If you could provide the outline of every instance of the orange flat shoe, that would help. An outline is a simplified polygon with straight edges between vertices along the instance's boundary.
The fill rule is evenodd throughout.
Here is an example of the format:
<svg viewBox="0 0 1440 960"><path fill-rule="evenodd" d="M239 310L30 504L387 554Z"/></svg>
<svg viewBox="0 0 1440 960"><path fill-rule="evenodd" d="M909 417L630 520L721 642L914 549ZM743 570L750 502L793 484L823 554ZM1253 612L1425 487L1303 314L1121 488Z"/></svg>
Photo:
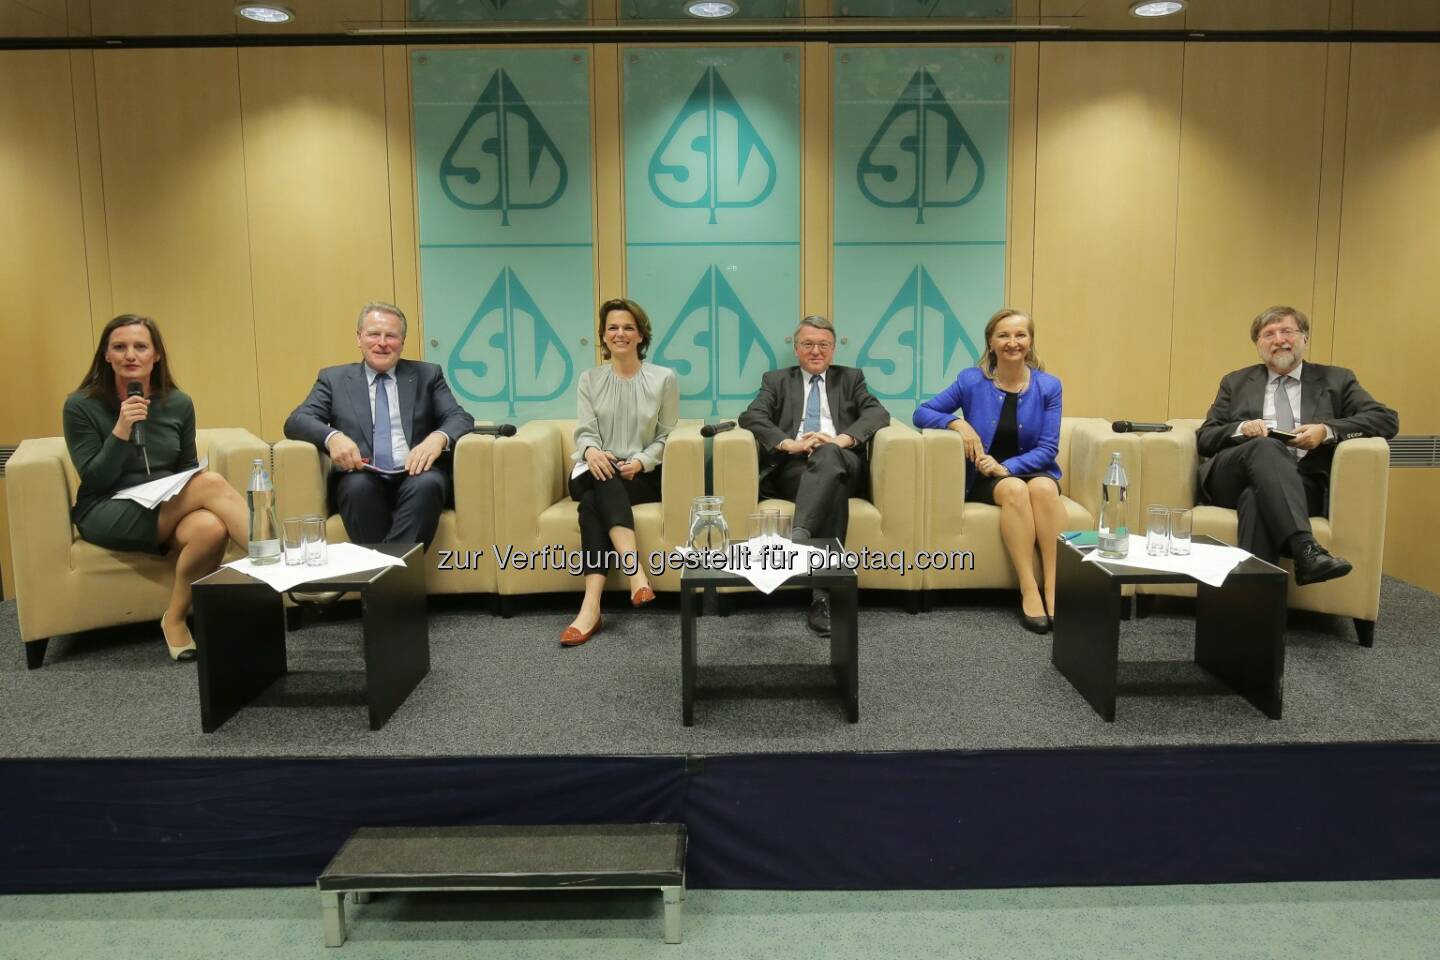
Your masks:
<svg viewBox="0 0 1440 960"><path fill-rule="evenodd" d="M656 599L656 594L648 585L633 592L631 598L632 607L639 608L644 606L652 602Z"/></svg>
<svg viewBox="0 0 1440 960"><path fill-rule="evenodd" d="M560 635L560 645L567 647L572 647L584 644L601 630L603 626L603 618L602 616L588 632L583 632L572 626L567 626Z"/></svg>

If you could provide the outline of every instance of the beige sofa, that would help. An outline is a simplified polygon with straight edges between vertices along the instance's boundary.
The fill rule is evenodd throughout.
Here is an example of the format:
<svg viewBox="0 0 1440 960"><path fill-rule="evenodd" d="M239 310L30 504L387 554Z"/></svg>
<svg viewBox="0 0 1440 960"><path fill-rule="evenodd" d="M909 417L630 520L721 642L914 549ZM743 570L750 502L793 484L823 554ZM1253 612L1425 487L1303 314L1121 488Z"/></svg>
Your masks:
<svg viewBox="0 0 1440 960"><path fill-rule="evenodd" d="M1288 607L1353 618L1360 645L1371 646L1378 612L1383 559L1389 476L1389 447L1379 438L1362 438L1341 442L1334 452L1331 472L1329 518L1311 517L1315 538L1331 552L1345 558L1355 567L1349 575L1329 582L1301 587L1289 582ZM1144 477L1143 502L1177 506L1194 506L1198 496L1196 432L1202 420L1172 420L1173 432L1144 435L1141 443ZM1237 514L1233 510L1212 506L1195 506L1193 516L1193 534L1208 535L1233 545L1237 538ZM1140 594L1194 594L1194 587L1152 586L1141 588ZM1289 559L1280 564L1290 570Z"/></svg>
<svg viewBox="0 0 1440 960"><path fill-rule="evenodd" d="M956 562L943 569L931 569L924 574L926 590L981 588L1018 588L1018 582L1001 538L998 506L964 501L962 495L965 472L963 442L959 433L951 430L923 430L925 465L925 549L933 554L963 551L973 555L973 568ZM1102 481L1113 452L1121 452L1129 486L1127 519L1132 531L1142 514L1138 494L1144 469L1140 447L1135 435L1114 433L1109 422L1101 419L1063 418L1057 460L1062 473L1059 485L1067 517L1065 529L1095 530L1098 519Z"/></svg>
<svg viewBox="0 0 1440 960"><path fill-rule="evenodd" d="M507 598L524 594L582 591L584 578L572 573L554 558L554 551L579 551L578 504L569 497L568 488L574 445L575 420L538 420L523 425L514 436L495 441L495 545L525 556L551 550L550 570L533 563L524 570L511 562L497 572L497 581L502 613L509 614ZM694 498L704 493L704 448L697 421L681 421L668 438L663 464L661 503L639 505L634 509L639 560L648 567L652 551L669 551L687 540L690 507ZM667 563L664 570L650 580L656 591L678 591L680 573ZM612 571L606 587L621 589L626 585L621 571Z"/></svg>
<svg viewBox="0 0 1440 960"><path fill-rule="evenodd" d="M79 481L61 436L23 440L6 465L6 482L14 578L21 639L25 642L28 667L41 667L49 638L101 627L160 619L173 589L174 565L172 559L142 553L112 551L80 540L69 516ZM234 428L196 430L197 455L241 493L247 489L253 458L269 462L269 446L246 430Z"/></svg>
<svg viewBox="0 0 1440 960"><path fill-rule="evenodd" d="M889 425L876 433L871 443L869 499L851 497L846 546L848 550L891 553L898 551L911 558L922 547L921 506L923 457L920 433L894 418ZM753 433L739 427L716 436L713 449L714 493L724 497L724 515L735 540L747 537L750 514L774 508L793 517L793 501L759 498L759 455ZM912 571L871 567L857 570L859 588L909 591L911 612L919 611L923 579Z"/></svg>
<svg viewBox="0 0 1440 960"><path fill-rule="evenodd" d="M442 512L435 538L426 555L426 589L429 594L496 593L496 568L492 547L494 540L494 437L472 434L461 437L452 450L452 477L455 505ZM327 535L330 543L349 542L342 518L328 506L326 484L330 463L312 443L283 439L273 445L277 511L280 517L327 516Z"/></svg>

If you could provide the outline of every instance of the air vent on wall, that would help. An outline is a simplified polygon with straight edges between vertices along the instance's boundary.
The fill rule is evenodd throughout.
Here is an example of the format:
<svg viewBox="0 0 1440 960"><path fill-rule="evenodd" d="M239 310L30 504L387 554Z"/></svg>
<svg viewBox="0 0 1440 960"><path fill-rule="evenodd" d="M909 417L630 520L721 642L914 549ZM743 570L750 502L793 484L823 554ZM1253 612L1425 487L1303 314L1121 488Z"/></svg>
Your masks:
<svg viewBox="0 0 1440 960"><path fill-rule="evenodd" d="M1440 467L1440 435L1405 435L1389 440L1391 467Z"/></svg>
<svg viewBox="0 0 1440 960"><path fill-rule="evenodd" d="M0 446L0 480L3 480L5 475L5 468L8 461L17 449L15 446Z"/></svg>

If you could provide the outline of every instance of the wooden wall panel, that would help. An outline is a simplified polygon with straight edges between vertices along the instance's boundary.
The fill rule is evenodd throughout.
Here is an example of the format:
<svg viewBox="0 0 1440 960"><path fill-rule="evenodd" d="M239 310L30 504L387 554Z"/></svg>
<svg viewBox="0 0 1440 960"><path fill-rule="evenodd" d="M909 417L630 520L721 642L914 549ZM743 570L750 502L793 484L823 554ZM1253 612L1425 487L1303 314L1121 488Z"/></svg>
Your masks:
<svg viewBox="0 0 1440 960"><path fill-rule="evenodd" d="M86 280L86 260L69 58L65 51L11 52L0 57L0 174L0 197L5 198L5 229L0 234L0 290L4 291L7 318L17 326L11 333L12 360L0 382L0 444L15 444L25 437L59 435L62 400L82 378L93 351Z"/></svg>
<svg viewBox="0 0 1440 960"><path fill-rule="evenodd" d="M66 0L0 0L0 37L63 37L67 35Z"/></svg>
<svg viewBox="0 0 1440 960"><path fill-rule="evenodd" d="M412 114L410 75L410 47L392 46L382 47L385 91L385 118L389 181L388 190L394 303L403 309L411 321L411 331L403 355L416 359L424 357L424 327L419 289L417 200L413 169Z"/></svg>
<svg viewBox="0 0 1440 960"><path fill-rule="evenodd" d="M1350 99L1335 328L1335 361L1353 369L1370 391L1399 412L1402 433L1440 434L1440 405L1436 405L1435 366L1440 354L1440 324L1435 323L1434 306L1440 299L1440 120L1440 46L1424 44L1354 45L1351 56Z"/></svg>
<svg viewBox="0 0 1440 960"><path fill-rule="evenodd" d="M596 304L623 294L626 283L624 213L625 206L621 115L622 89L619 44L594 44L591 55L594 113L592 117L592 146L595 174L592 180L592 194L595 253ZM598 363L598 343L595 356Z"/></svg>
<svg viewBox="0 0 1440 960"><path fill-rule="evenodd" d="M394 300L384 78L379 47L243 48L239 57L256 344L261 352L258 371L261 436L268 440L281 439L285 417L306 395L320 366L357 359L353 327L359 307L367 300Z"/></svg>
<svg viewBox="0 0 1440 960"><path fill-rule="evenodd" d="M828 43L807 43L803 47L801 97L803 174L801 207L802 273L801 311L805 315L833 316L832 279L833 143L833 51Z"/></svg>
<svg viewBox="0 0 1440 960"><path fill-rule="evenodd" d="M1183 51L1180 45L1130 42L1123 44L1044 44L1040 46L1036 200L1034 308L1037 347L1051 370L1065 380L1065 415L1151 420L1163 419L1167 406Z"/></svg>
<svg viewBox="0 0 1440 960"><path fill-rule="evenodd" d="M1033 289L1035 254L1036 183L1039 47L1038 43L1017 43L1013 45L1012 64L1009 191L1007 212L1006 305L1027 311L1033 309Z"/></svg>
<svg viewBox="0 0 1440 960"><path fill-rule="evenodd" d="M1440 499L1440 469L1391 469L1390 476L1385 553L1383 568L1385 573L1440 594L1440 538L1435 537L1434 506Z"/></svg>
<svg viewBox="0 0 1440 960"><path fill-rule="evenodd" d="M1185 51L1173 331L1168 366L1170 386L1169 417L1203 417L1224 373L1258 360L1247 333L1251 319L1268 305L1286 303L1312 314L1325 97L1326 50L1323 44L1236 44L1187 44ZM1312 325L1312 356L1328 355L1329 328Z"/></svg>
<svg viewBox="0 0 1440 960"><path fill-rule="evenodd" d="M237 51L233 49L98 51L95 63L106 216L115 309L152 314L164 332L177 380L195 401L200 426L238 426L260 431L244 161L241 133ZM287 340L262 345L267 364L290 348Z"/></svg>

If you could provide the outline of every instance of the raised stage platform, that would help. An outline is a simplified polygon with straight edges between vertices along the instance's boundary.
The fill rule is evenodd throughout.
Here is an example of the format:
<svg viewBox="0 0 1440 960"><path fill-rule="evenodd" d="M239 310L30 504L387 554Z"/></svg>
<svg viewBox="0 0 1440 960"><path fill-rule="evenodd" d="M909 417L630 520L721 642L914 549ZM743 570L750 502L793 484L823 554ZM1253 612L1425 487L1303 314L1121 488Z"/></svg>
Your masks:
<svg viewBox="0 0 1440 960"><path fill-rule="evenodd" d="M52 641L43 669L26 671L12 603L1 604L0 717L0 892L307 884L357 825L684 821L690 829L692 887L895 888L1440 877L1440 597L1387 579L1374 648L1359 648L1347 620L1291 612L1283 719L1274 721L1212 682L1190 660L1193 622L1182 600L1122 625L1122 690L1115 723L1104 723L1049 663L1050 640L1021 630L1009 596L980 593L945 595L932 612L909 616L889 596L861 596L860 723L847 724L837 698L808 688L827 661L828 645L805 630L801 597L754 598L700 624L702 680L713 692L697 704L695 726L682 726L678 610L608 608L606 629L587 646L565 651L555 642L576 598L549 598L504 621L477 602L431 598L432 671L381 731L367 730L356 622L342 618L308 624L289 638L290 676L211 735L201 733L194 666L167 663L155 628L126 628ZM725 664L814 662L809 671Z"/></svg>

